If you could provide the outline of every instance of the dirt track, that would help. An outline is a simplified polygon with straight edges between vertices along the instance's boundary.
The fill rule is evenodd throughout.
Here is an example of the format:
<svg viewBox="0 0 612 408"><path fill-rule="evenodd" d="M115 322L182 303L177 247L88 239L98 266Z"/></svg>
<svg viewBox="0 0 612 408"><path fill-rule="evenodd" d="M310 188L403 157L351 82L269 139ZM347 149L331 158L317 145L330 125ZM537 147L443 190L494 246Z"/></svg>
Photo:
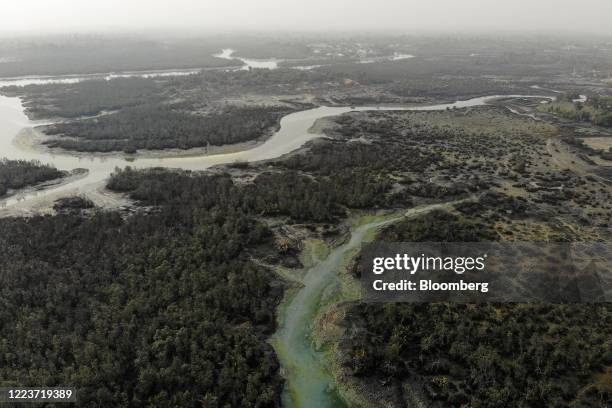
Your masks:
<svg viewBox="0 0 612 408"><path fill-rule="evenodd" d="M598 166L587 163L572 153L567 145L556 139L551 138L547 140L546 148L549 154L551 155L552 161L560 170L568 169L580 176L590 176L607 183L612 183L612 179L602 176L597 172Z"/></svg>

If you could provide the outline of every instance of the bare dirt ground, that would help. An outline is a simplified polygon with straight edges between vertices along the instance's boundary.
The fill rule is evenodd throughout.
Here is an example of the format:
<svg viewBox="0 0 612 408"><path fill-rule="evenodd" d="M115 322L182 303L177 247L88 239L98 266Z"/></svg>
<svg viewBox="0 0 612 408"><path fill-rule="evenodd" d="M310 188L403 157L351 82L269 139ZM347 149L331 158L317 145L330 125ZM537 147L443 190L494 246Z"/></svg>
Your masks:
<svg viewBox="0 0 612 408"><path fill-rule="evenodd" d="M612 179L598 174L597 170L599 166L595 166L587 163L576 156L567 146L557 139L550 138L547 141L546 147L549 154L551 155L553 163L561 170L569 169L576 174L582 176L591 176L595 178L608 183L612 183Z"/></svg>
<svg viewBox="0 0 612 408"><path fill-rule="evenodd" d="M612 137L588 137L590 138L586 138L582 139L586 145L594 149L602 149L600 150L608 151L608 149L612 148Z"/></svg>

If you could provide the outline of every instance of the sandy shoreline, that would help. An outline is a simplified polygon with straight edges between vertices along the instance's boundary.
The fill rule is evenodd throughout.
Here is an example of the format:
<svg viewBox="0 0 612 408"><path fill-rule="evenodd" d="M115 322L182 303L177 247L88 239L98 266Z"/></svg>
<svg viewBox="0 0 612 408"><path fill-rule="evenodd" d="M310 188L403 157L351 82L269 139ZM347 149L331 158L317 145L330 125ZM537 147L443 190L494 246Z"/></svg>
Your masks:
<svg viewBox="0 0 612 408"><path fill-rule="evenodd" d="M65 195L65 192L58 192L58 197L54 198L53 195L44 195L40 197L36 197L31 200L33 204L30 208L24 208L19 205L6 205L8 200L19 200L37 192L42 192L49 189L67 185L84 178L88 176L89 172L87 169L73 169L64 177L47 181L31 186L26 187L21 189L13 190L0 198L0 217L31 215L43 213L42 208L49 209L52 205L55 199Z"/></svg>
<svg viewBox="0 0 612 408"><path fill-rule="evenodd" d="M82 152L55 147L49 147L43 143L52 140L61 140L62 136L50 136L45 133L45 128L59 122L65 121L67 118L37 118L24 104L23 98L19 97L26 116L32 121L45 122L20 131L14 140L15 144L23 149L46 154L69 156L79 158L117 158L129 161L141 159L156 159L197 157L236 153L255 148L262 144L280 129L280 120L274 125L264 131L260 136L253 140L225 145L211 145L204 147L197 147L188 149L170 148L158 150L138 149L136 153L126 153L122 151L100 152ZM252 95L244 95L236 99L227 99L226 101L237 105L264 104L272 106L281 106L292 109L280 118L289 114L316 107L312 102L312 96L307 95L302 98L296 98L292 95L281 95L277 97L263 97L256 98ZM93 116L83 117L78 119L89 119L114 113L117 111L105 111Z"/></svg>

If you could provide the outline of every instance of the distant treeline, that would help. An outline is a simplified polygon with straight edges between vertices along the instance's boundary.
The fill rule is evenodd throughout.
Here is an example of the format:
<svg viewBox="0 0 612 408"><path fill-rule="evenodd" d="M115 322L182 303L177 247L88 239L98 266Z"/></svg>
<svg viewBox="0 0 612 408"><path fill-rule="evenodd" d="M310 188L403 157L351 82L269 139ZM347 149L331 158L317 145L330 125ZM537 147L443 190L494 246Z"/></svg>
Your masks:
<svg viewBox="0 0 612 408"><path fill-rule="evenodd" d="M317 88L326 90L330 90L345 78L341 73L331 73L319 70L301 70L280 68L275 70L257 69L249 71L241 70L225 72L217 70L203 71L197 74L169 79L169 86L182 90L201 90L205 92L201 97L208 97L212 95L218 97L225 97L229 95L243 95L248 92L254 92L271 95L282 95L303 94Z"/></svg>
<svg viewBox="0 0 612 408"><path fill-rule="evenodd" d="M329 83L341 81L343 77L315 71L304 71L289 69L265 70L259 69L251 71L240 70L227 72L214 70L201 72L183 76L175 76L152 78L135 77L114 78L109 80L101 79L91 79L69 84L54 83L41 85L7 86L0 88L0 93L19 96L23 98L27 113L34 118L51 118L58 117L71 119L98 114L103 111L111 111L145 104L177 107L185 111L198 112L203 108L218 107L222 105L225 98L232 96L240 96L250 92L275 95L296 93L298 87L302 92L318 87L330 87Z"/></svg>
<svg viewBox="0 0 612 408"><path fill-rule="evenodd" d="M45 165L38 161L14 160L0 159L0 197L6 194L9 189L17 189L37 184L46 181L63 177L64 173L49 165Z"/></svg>
<svg viewBox="0 0 612 408"><path fill-rule="evenodd" d="M223 67L241 65L239 61L222 59L212 56L224 46L224 42L218 43L204 39L172 39L160 40L127 36L85 36L58 36L32 37L25 39L8 39L0 40L0 54L10 56L10 60L0 64L0 77L12 77L28 75L50 75L87 74L141 70L153 70L210 67Z"/></svg>
<svg viewBox="0 0 612 408"><path fill-rule="evenodd" d="M452 82L456 80L464 87L466 83L465 78L480 78L471 82L477 85L477 81L493 86L492 78L500 76L527 77L535 75L562 75L571 72L574 68L587 71L596 60L602 64L610 64L610 57L595 50L577 51L569 51L558 48L556 53L544 53L536 48L519 50L526 44L521 44L509 42L508 46L515 48L511 50L504 49L499 43L483 51L483 54L474 53L467 47L462 50L449 49L439 52L439 44L426 45L411 52L416 57L404 60L358 64L347 62L326 65L317 69L330 73L340 73L361 83L370 84L400 83L415 79L431 84L432 77L452 87ZM577 56L581 54L593 60L577 64ZM505 87L500 80L499 87Z"/></svg>
<svg viewBox="0 0 612 408"><path fill-rule="evenodd" d="M153 103L160 98L161 87L153 80L144 78L117 78L112 80L90 80L72 84L54 84L19 86L10 86L2 88L2 93L22 96L25 100L26 111L34 118L48 118L52 117L73 118L82 116L95 115L103 111L110 111L146 103Z"/></svg>
<svg viewBox="0 0 612 408"><path fill-rule="evenodd" d="M580 95L567 94L557 102L541 105L538 109L542 111L556 114L562 117L574 120L590 122L596 125L607 127L612 127L612 96L589 96L586 102L572 102Z"/></svg>

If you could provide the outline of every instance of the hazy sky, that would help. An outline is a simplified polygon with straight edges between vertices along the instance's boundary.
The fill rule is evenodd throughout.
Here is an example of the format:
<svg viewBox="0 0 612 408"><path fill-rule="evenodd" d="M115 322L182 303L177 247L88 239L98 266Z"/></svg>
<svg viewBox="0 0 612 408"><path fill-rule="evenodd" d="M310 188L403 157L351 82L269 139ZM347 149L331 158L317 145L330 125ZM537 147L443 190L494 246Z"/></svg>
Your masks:
<svg viewBox="0 0 612 408"><path fill-rule="evenodd" d="M209 30L259 29L268 30L399 30L407 32L425 30L459 30L486 31L493 29L508 31L529 30L594 32L612 35L612 0L316 0L175 0L169 1L141 0L6 0L0 3L0 32L61 31L79 31L164 29Z"/></svg>

